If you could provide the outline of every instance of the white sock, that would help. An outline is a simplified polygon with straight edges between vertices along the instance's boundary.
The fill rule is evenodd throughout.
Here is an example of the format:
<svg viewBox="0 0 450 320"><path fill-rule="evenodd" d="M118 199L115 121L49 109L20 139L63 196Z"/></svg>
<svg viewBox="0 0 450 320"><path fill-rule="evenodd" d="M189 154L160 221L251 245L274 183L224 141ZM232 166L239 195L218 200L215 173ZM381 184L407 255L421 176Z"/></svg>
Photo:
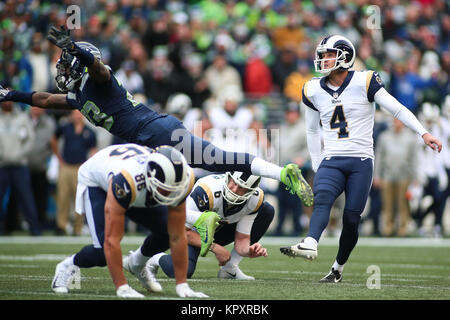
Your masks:
<svg viewBox="0 0 450 320"><path fill-rule="evenodd" d="M64 265L69 266L74 265L74 260L75 254L73 255L69 257L68 257L62 261Z"/></svg>
<svg viewBox="0 0 450 320"><path fill-rule="evenodd" d="M155 266L155 265L159 266L159 261L162 256L167 255L167 254L163 252L161 253L155 254L155 255L151 257L149 262L150 264Z"/></svg>
<svg viewBox="0 0 450 320"><path fill-rule="evenodd" d="M335 261L333 265L332 264L332 268L335 270L337 270L341 273L343 272L344 266L345 265L341 265L336 262L338 261Z"/></svg>
<svg viewBox="0 0 450 320"><path fill-rule="evenodd" d="M266 161L261 158L257 157L255 157L251 164L251 170L253 175L255 175L273 179L280 181L281 177L281 172L283 168L270 162Z"/></svg>
<svg viewBox="0 0 450 320"><path fill-rule="evenodd" d="M144 266L146 263L150 258L151 257L144 256L141 251L141 247L139 247L139 249L133 252L130 257L131 264L134 266Z"/></svg>
<svg viewBox="0 0 450 320"><path fill-rule="evenodd" d="M233 248L232 252L231 250L231 255L230 259L224 267L227 268L232 268L238 266L240 262L243 258L242 256L238 254L236 250Z"/></svg>
<svg viewBox="0 0 450 320"><path fill-rule="evenodd" d="M310 237L306 237L303 241L305 245L314 249L317 249L318 243L314 238Z"/></svg>

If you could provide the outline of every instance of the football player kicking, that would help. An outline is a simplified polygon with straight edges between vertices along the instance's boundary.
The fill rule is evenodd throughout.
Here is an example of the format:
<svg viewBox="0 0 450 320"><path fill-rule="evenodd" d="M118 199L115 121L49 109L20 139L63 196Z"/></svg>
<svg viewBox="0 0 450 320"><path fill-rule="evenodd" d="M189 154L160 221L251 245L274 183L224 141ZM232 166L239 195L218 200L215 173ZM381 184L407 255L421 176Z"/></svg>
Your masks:
<svg viewBox="0 0 450 320"><path fill-rule="evenodd" d="M296 193L306 206L311 206L313 201L312 189L303 177L297 165L289 164L283 168L247 153L227 152L220 149L209 142L191 134L178 119L170 115L158 113L151 108L134 100L132 96L113 75L111 69L102 63L99 49L87 42L73 42L68 31L64 28L51 27L47 39L63 50L56 66L57 70L56 82L58 89L65 94L53 94L45 92L24 92L0 88L0 102L6 100L25 103L43 108L60 109L79 109L86 118L96 126L100 126L127 142L135 143L153 148L162 145L171 145L182 151L190 167L197 167L214 172L240 171L281 181L292 194Z"/></svg>
<svg viewBox="0 0 450 320"><path fill-rule="evenodd" d="M201 249L200 238L196 226L198 219L206 213L210 215L219 215L222 219L221 225L214 234L207 235L215 238L210 250L215 254L220 266L217 278L243 280L252 280L256 278L244 274L238 266L243 257L255 258L268 256L267 250L258 242L265 233L274 217L274 209L269 203L264 201L264 193L258 186L261 178L256 176L239 172L229 173L224 174L207 176L198 180L186 202L187 214L186 223L189 246L189 264L187 277L190 278L194 273L199 255L204 255ZM173 278L175 274L171 255L162 252L153 256L147 263L147 268L154 280L159 266L168 277ZM230 253L224 246L234 242L234 247Z"/></svg>
<svg viewBox="0 0 450 320"><path fill-rule="evenodd" d="M301 257L312 260L318 257L317 249L319 240L329 221L330 210L335 200L341 193L345 191L345 205L343 215L343 225L336 259L327 275L319 281L324 282L341 282L344 266L357 242L360 216L366 204L372 181L374 152L373 147L373 132L375 108L375 102L423 138L424 143L440 153L443 143L425 130L414 115L385 90L379 75L373 71L349 71L355 60L356 53L353 44L344 36L334 35L325 37L316 48L315 69L325 76L312 79L305 83L302 90L302 105L305 109L305 118L307 125L307 141L315 175L313 188L314 192L314 207L307 237L297 244L280 248L281 252L291 257ZM321 151L320 132L320 122L323 130L324 149Z"/></svg>
<svg viewBox="0 0 450 320"><path fill-rule="evenodd" d="M123 267L135 275L146 289L156 292L162 291L161 286L153 281L150 274L143 267L148 259L156 253L165 250L167 242L172 252L177 295L181 297L208 297L204 293L192 291L186 281L188 263L187 242L185 231L185 200L194 185L194 174L181 153L173 147L161 146L154 150L137 144L111 145L98 152L81 166L78 173L78 182L76 198L76 213L85 214L91 235L93 244L83 248L77 253L65 259L57 265L51 289L57 293L68 293L69 287L75 274L79 274L79 268L87 268L107 265L118 296L124 298L143 298L144 296L128 285L123 271ZM120 243L124 233L126 217L150 230L151 234L147 236L139 250L138 260L131 269L126 265L122 265L122 253ZM155 237L160 239L159 243L153 241Z"/></svg>

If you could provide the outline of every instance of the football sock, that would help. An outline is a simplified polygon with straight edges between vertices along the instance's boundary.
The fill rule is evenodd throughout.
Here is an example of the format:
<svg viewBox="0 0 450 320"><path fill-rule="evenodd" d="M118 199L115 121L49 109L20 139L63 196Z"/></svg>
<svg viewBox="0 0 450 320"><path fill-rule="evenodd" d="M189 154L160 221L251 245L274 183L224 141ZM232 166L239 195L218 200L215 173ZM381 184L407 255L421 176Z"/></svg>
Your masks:
<svg viewBox="0 0 450 320"><path fill-rule="evenodd" d="M231 254L230 260L228 261L224 267L227 268L234 267L238 265L243 258L241 255L239 255L235 249L232 249Z"/></svg>
<svg viewBox="0 0 450 320"><path fill-rule="evenodd" d="M281 177L281 172L283 168L270 162L266 161L261 158L257 157L255 157L251 163L251 171L253 175L262 176L262 177L271 178L280 181Z"/></svg>
<svg viewBox="0 0 450 320"><path fill-rule="evenodd" d="M317 249L318 243L314 238L310 237L306 237L303 241L303 243L309 247L313 247L311 248Z"/></svg>
<svg viewBox="0 0 450 320"><path fill-rule="evenodd" d="M336 260L333 265L332 264L332 268L335 270L337 270L341 273L343 272L344 266L344 265L337 264L339 263Z"/></svg>
<svg viewBox="0 0 450 320"><path fill-rule="evenodd" d="M63 264L67 266L75 265L74 264L74 260L75 254L73 254L73 255L63 260Z"/></svg>
<svg viewBox="0 0 450 320"><path fill-rule="evenodd" d="M148 261L150 257L144 256L142 253L141 248L143 247L139 247L139 249L133 252L130 256L130 260L132 265L135 266L143 266Z"/></svg>
<svg viewBox="0 0 450 320"><path fill-rule="evenodd" d="M159 267L160 258L165 255L169 255L165 253L159 253L150 258L150 264L153 265L158 265Z"/></svg>

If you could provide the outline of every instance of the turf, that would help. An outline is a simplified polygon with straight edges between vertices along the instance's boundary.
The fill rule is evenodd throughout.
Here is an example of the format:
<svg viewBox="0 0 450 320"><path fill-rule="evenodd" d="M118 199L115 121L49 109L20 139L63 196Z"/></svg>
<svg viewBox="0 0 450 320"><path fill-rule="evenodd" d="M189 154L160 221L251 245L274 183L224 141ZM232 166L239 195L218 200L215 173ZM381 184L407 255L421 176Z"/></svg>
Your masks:
<svg viewBox="0 0 450 320"><path fill-rule="evenodd" d="M279 246L291 244L298 239L280 238L276 239L266 238L261 242L268 248L269 258L243 259L240 266L244 272L255 277L256 281L245 282L232 280L222 280L217 278L218 266L213 254L209 253L207 257L199 259L196 271L189 283L193 289L208 294L212 300L450 300L450 250L449 241L424 244L413 239L401 243L397 246L394 241L377 244L368 239L358 244L345 268L342 282L337 284L322 284L317 281L328 272L337 252L337 240L321 243L319 249L319 258L312 262L299 259L288 258L279 252ZM94 268L81 270L81 288L72 290L68 295L55 295L50 288L56 264L65 257L74 253L90 242L89 238L52 237L34 238L22 237L17 240L0 237L0 300L105 300L117 299L107 268ZM166 277L160 269L158 276L165 291L157 294L146 292L134 277L126 273L130 285L146 295L147 300L172 300L179 299L175 292L175 281ZM374 276L367 268L376 265L380 271L380 289L369 289L368 284L377 284L369 280ZM122 248L124 253L137 248L142 238L136 237L134 241L122 242Z"/></svg>

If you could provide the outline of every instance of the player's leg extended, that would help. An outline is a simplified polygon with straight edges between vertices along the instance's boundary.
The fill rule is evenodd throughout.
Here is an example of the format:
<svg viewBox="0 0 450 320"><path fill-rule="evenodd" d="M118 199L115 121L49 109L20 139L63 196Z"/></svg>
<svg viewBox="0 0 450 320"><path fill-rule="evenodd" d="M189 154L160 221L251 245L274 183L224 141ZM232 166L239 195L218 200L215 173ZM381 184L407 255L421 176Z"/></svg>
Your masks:
<svg viewBox="0 0 450 320"><path fill-rule="evenodd" d="M296 194L307 207L313 205L313 193L311 188L302 175L300 170L296 164L288 164L284 168L255 156L248 153L225 151L217 147L210 142L193 135L183 126L179 126L173 131L170 144L180 150L186 158L189 165L193 167L198 167L213 172L239 171L274 179L282 182L289 189L291 193Z"/></svg>
<svg viewBox="0 0 450 320"><path fill-rule="evenodd" d="M336 199L343 191L345 187L346 179L345 175L339 167L339 161L332 158L321 164L315 176L314 183L314 188L315 192L314 199L314 208L310 222L309 231L306 238L299 243L291 246L280 247L282 253L291 257L302 257L313 261L317 256L317 245L322 233L328 225L331 208Z"/></svg>
<svg viewBox="0 0 450 320"><path fill-rule="evenodd" d="M342 274L344 266L348 259L358 240L358 230L361 216L366 204L372 183L373 167L373 163L372 159L367 159L361 162L361 158L353 158L349 160L348 170L349 174L347 179L347 183L345 193L346 198L343 216L343 226L339 241L339 247L336 259L328 275L321 279L321 282L340 282L342 279Z"/></svg>
<svg viewBox="0 0 450 320"><path fill-rule="evenodd" d="M101 267L107 265L103 250L104 234L104 227L105 223L104 218L104 206L106 199L106 194L101 188L88 188L84 195L84 200L86 212L86 218L92 238L93 244L84 247L77 253L65 259L57 265L52 283L52 288L54 292L61 293L68 293L68 287L72 280L74 275L79 272L79 268Z"/></svg>

